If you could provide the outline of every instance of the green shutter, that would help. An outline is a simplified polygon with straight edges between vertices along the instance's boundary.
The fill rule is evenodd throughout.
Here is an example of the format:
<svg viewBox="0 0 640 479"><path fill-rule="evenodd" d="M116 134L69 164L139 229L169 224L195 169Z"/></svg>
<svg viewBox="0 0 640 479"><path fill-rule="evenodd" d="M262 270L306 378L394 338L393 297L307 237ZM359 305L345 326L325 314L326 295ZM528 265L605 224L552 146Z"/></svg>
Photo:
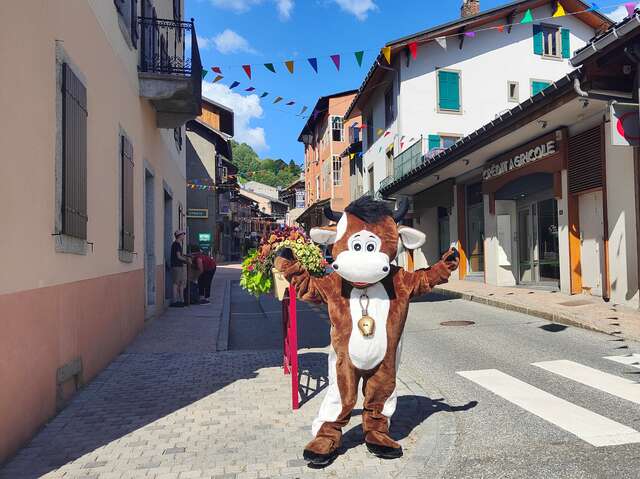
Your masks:
<svg viewBox="0 0 640 479"><path fill-rule="evenodd" d="M428 135L428 147L429 151L435 148L439 148L441 144L441 139L439 135Z"/></svg>
<svg viewBox="0 0 640 479"><path fill-rule="evenodd" d="M544 51L543 42L543 34L542 29L540 25L535 25L534 23L533 28L533 44L534 54L539 55L543 55Z"/></svg>
<svg viewBox="0 0 640 479"><path fill-rule="evenodd" d="M562 50L562 57L565 58L570 58L571 54L570 43L570 30L565 28L561 28Z"/></svg>
<svg viewBox="0 0 640 479"><path fill-rule="evenodd" d="M550 85L550 83L549 82L539 81L532 81L532 91L531 96L535 96L538 93L542 91Z"/></svg>
<svg viewBox="0 0 640 479"><path fill-rule="evenodd" d="M439 108L443 110L460 111L460 76L458 72L445 71L439 70L438 75Z"/></svg>

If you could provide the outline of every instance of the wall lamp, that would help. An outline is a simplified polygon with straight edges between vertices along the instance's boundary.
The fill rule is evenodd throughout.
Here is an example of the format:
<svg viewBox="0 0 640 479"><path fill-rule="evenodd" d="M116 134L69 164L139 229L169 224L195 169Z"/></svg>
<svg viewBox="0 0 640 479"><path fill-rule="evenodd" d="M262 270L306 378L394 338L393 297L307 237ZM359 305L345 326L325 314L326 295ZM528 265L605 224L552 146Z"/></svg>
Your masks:
<svg viewBox="0 0 640 479"><path fill-rule="evenodd" d="M465 166L468 166L470 162L468 159L463 159L462 162Z"/></svg>
<svg viewBox="0 0 640 479"><path fill-rule="evenodd" d="M544 129L547 127L548 123L546 120L537 120L538 126L539 124L541 128Z"/></svg>
<svg viewBox="0 0 640 479"><path fill-rule="evenodd" d="M582 105L582 107L583 109L588 107L589 105L589 99L585 98L579 98L579 100L578 100Z"/></svg>
<svg viewBox="0 0 640 479"><path fill-rule="evenodd" d="M439 181L440 177L439 175L434 175L435 180L438 181Z"/></svg>

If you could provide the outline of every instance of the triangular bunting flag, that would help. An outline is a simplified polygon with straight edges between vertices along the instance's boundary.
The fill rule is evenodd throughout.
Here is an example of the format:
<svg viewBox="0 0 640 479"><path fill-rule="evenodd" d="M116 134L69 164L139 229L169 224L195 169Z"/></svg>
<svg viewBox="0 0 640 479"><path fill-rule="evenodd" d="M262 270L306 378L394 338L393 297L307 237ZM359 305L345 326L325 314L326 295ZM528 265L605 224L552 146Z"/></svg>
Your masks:
<svg viewBox="0 0 640 479"><path fill-rule="evenodd" d="M447 49L446 37L438 37L434 40L438 43L439 46L445 50Z"/></svg>
<svg viewBox="0 0 640 479"><path fill-rule="evenodd" d="M215 66L211 68L212 71L218 74L222 74L221 69L219 67Z"/></svg>
<svg viewBox="0 0 640 479"><path fill-rule="evenodd" d="M391 48L389 47L383 47L381 50L381 52L385 58L388 64L391 64Z"/></svg>
<svg viewBox="0 0 640 479"><path fill-rule="evenodd" d="M384 135L384 137L386 137L390 135L391 133L390 131L386 131Z"/></svg>
<svg viewBox="0 0 640 479"><path fill-rule="evenodd" d="M251 78L251 65L242 65L243 70L244 70L250 80Z"/></svg>
<svg viewBox="0 0 640 479"><path fill-rule="evenodd" d="M473 38L476 36L476 32L474 31L468 31L470 32L465 32L464 34L466 37Z"/></svg>
<svg viewBox="0 0 640 479"><path fill-rule="evenodd" d="M496 27L498 31L502 33L503 32L504 32L505 25L504 27L504 25L500 25Z"/></svg>
<svg viewBox="0 0 640 479"><path fill-rule="evenodd" d="M313 120L315 121L320 112L317 110L315 108L312 114Z"/></svg>
<svg viewBox="0 0 640 479"><path fill-rule="evenodd" d="M382 146L380 146L378 152L379 154L382 150Z"/></svg>
<svg viewBox="0 0 640 479"><path fill-rule="evenodd" d="M278 98L277 96L273 102L273 104L275 104L279 102L283 99L282 97L278 96Z"/></svg>
<svg viewBox="0 0 640 479"><path fill-rule="evenodd" d="M204 79L208 73L209 72L205 69L202 69L202 79Z"/></svg>
<svg viewBox="0 0 640 479"><path fill-rule="evenodd" d="M378 137L382 135L383 131L383 129L379 128L376 131L376 133Z"/></svg>
<svg viewBox="0 0 640 479"><path fill-rule="evenodd" d="M255 88L253 87L249 87L247 88L243 91L250 92L251 92L255 90Z"/></svg>
<svg viewBox="0 0 640 479"><path fill-rule="evenodd" d="M290 106L295 104L295 101L290 101L285 104L288 106Z"/></svg>
<svg viewBox="0 0 640 479"><path fill-rule="evenodd" d="M362 65L364 51L356 51L358 52L354 52L355 57L359 67L363 66Z"/></svg>
<svg viewBox="0 0 640 479"><path fill-rule="evenodd" d="M274 67L273 63L265 63L264 65L266 69L272 72L272 73L276 73L275 67Z"/></svg>
<svg viewBox="0 0 640 479"><path fill-rule="evenodd" d="M263 98L267 96L268 94L268 92L263 92L260 97L261 98Z"/></svg>
<svg viewBox="0 0 640 479"><path fill-rule="evenodd" d="M533 22L533 15L531 9L527 9L521 21L519 22L522 24L528 24Z"/></svg>
<svg viewBox="0 0 640 479"><path fill-rule="evenodd" d="M221 75L217 75L214 79L212 83L216 83L222 79L225 78Z"/></svg>
<svg viewBox="0 0 640 479"><path fill-rule="evenodd" d="M557 2L557 7L555 12L553 15L553 17L561 17L566 15L566 13L563 7L560 2Z"/></svg>
<svg viewBox="0 0 640 479"><path fill-rule="evenodd" d="M317 60L317 58L313 57L314 58L309 58L307 59L309 63L315 72L316 73L318 73Z"/></svg>
<svg viewBox="0 0 640 479"><path fill-rule="evenodd" d="M410 53L413 59L415 60L417 56L417 42L414 41L414 42L409 43L408 46Z"/></svg>
<svg viewBox="0 0 640 479"><path fill-rule="evenodd" d="M239 84L240 86L240 83L236 81L234 81L229 87L229 89L232 89L238 86Z"/></svg>
<svg viewBox="0 0 640 479"><path fill-rule="evenodd" d="M294 62L293 60L289 60L284 62L286 66L286 67L291 74L293 74L294 70Z"/></svg>
<svg viewBox="0 0 640 479"><path fill-rule="evenodd" d="M409 141L409 142L413 142L415 139L415 137L412 137Z"/></svg>
<svg viewBox="0 0 640 479"><path fill-rule="evenodd" d="M336 68L339 72L340 68L340 55L338 54L333 54L335 55L331 55L330 57L336 67Z"/></svg>
<svg viewBox="0 0 640 479"><path fill-rule="evenodd" d="M632 16L634 14L635 10L635 3L636 2L632 3L628 2L630 3L625 3L625 5L624 5L628 13L628 16Z"/></svg>
<svg viewBox="0 0 640 479"><path fill-rule="evenodd" d="M299 115L301 115L308 109L307 106L303 106L303 107L300 112Z"/></svg>
<svg viewBox="0 0 640 479"><path fill-rule="evenodd" d="M400 148L402 151L404 143L404 142L400 142Z"/></svg>
<svg viewBox="0 0 640 479"><path fill-rule="evenodd" d="M356 154L352 153L350 155L349 153L349 158L352 159L356 156L354 155Z"/></svg>
<svg viewBox="0 0 640 479"><path fill-rule="evenodd" d="M591 4L591 6L588 11L596 11L600 10L600 8L595 2Z"/></svg>
<svg viewBox="0 0 640 479"><path fill-rule="evenodd" d="M361 129L359 130L362 130L366 128L367 126L366 124L362 123L359 128Z"/></svg>

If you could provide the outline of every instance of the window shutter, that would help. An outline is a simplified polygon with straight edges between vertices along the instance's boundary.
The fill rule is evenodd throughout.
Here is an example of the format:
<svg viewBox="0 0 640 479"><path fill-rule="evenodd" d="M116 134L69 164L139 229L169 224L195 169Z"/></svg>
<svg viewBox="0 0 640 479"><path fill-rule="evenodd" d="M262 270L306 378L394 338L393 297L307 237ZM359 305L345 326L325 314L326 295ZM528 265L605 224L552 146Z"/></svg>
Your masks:
<svg viewBox="0 0 640 479"><path fill-rule="evenodd" d="M570 30L565 28L561 28L562 50L562 57L565 58L570 58L571 54L570 41Z"/></svg>
<svg viewBox="0 0 640 479"><path fill-rule="evenodd" d="M534 96L545 89L550 85L550 83L541 81L533 81L532 84L532 95L530 96Z"/></svg>
<svg viewBox="0 0 640 479"><path fill-rule="evenodd" d="M87 95L85 87L65 62L62 69L63 80L62 85L63 148L62 157L62 233L71 236L83 239L87 239Z"/></svg>
<svg viewBox="0 0 640 479"><path fill-rule="evenodd" d="M542 26L533 24L533 44L534 54L539 55L543 55L544 51L543 42L543 35Z"/></svg>
<svg viewBox="0 0 640 479"><path fill-rule="evenodd" d="M121 249L130 252L134 252L134 229L133 206L133 178L134 174L133 151L131 142L123 134L121 137L121 173L122 177L121 190Z"/></svg>
<svg viewBox="0 0 640 479"><path fill-rule="evenodd" d="M568 188L570 193L574 194L593 189L602 187L603 183L603 133L602 126L598 126L594 128L573 136L569 138L568 147Z"/></svg>
<svg viewBox="0 0 640 479"><path fill-rule="evenodd" d="M457 72L443 71L438 71L439 93L439 108L442 110L451 110L456 111L460 109L459 75Z"/></svg>
<svg viewBox="0 0 640 479"><path fill-rule="evenodd" d="M439 135L428 135L428 149L431 150L435 148L439 148L441 144L441 139Z"/></svg>

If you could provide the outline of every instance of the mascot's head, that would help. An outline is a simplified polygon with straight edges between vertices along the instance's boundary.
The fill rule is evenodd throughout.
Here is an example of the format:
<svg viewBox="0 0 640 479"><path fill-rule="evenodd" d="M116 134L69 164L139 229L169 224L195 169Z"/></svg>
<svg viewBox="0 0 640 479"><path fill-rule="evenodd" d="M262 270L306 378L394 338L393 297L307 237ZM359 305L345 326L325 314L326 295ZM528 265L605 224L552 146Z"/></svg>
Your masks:
<svg viewBox="0 0 640 479"><path fill-rule="evenodd" d="M405 200L400 203L398 210L392 212L383 202L374 200L368 196L364 196L351 203L345 210L344 214L333 212L328 205L325 209L325 214L329 219L338 222L335 226L315 228L311 229L310 235L314 242L325 245L332 245L333 269L343 278L357 287L363 287L378 282L390 273L390 263L397 257L399 244L408 249L418 249L425 241L425 235L420 231L396 224L402 220L408 209L408 202Z"/></svg>

